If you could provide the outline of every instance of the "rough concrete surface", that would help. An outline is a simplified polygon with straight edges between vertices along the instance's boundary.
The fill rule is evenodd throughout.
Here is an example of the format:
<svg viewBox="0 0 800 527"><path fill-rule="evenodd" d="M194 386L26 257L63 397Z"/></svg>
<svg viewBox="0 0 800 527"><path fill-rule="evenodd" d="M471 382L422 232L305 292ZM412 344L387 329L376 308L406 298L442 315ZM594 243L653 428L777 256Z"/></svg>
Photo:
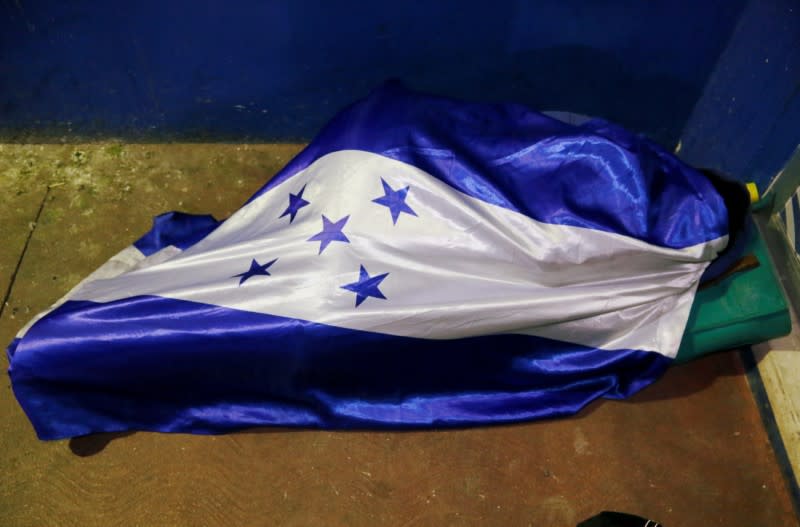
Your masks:
<svg viewBox="0 0 800 527"><path fill-rule="evenodd" d="M605 509L627 511L656 519L668 527L800 525L736 353L723 353L678 367L630 401L595 403L572 419L464 430L396 433L258 430L219 436L142 433L90 436L69 441L39 442L13 396L7 375L0 387L0 526L156 526L244 525L409 526L439 525L568 526ZM5 291L22 256L0 323L0 341L5 346L28 318L50 305L92 270L148 229L153 215L174 209L226 217L297 152L299 145L127 145L111 143L86 145L0 145L0 232L0 290Z"/></svg>

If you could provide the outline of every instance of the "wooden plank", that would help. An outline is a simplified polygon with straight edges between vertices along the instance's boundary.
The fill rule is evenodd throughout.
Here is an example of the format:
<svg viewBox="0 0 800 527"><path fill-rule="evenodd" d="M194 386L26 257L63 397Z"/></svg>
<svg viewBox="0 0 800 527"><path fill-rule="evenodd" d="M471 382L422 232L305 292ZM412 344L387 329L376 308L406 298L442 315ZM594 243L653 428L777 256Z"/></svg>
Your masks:
<svg viewBox="0 0 800 527"><path fill-rule="evenodd" d="M795 477L800 476L800 382L800 333L798 323L797 311L800 304L800 266L796 255L788 243L785 227L774 214L769 221L762 217L757 218L757 222L770 250L779 277L789 300L792 323L792 333L788 336L752 347L764 388L767 393L774 417Z"/></svg>

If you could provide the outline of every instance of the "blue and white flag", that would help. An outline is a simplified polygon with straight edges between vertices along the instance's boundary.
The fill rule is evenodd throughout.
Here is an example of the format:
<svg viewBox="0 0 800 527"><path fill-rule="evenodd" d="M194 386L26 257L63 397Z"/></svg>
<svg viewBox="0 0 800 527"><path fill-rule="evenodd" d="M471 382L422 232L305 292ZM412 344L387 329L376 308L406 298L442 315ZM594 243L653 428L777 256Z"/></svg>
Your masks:
<svg viewBox="0 0 800 527"><path fill-rule="evenodd" d="M152 231L114 257L21 331L9 349L13 390L41 439L129 429L210 433L263 425L335 428L396 428L457 426L547 418L572 414L596 398L624 398L657 379L676 355L701 274L727 243L727 212L722 198L703 175L649 141L599 119L574 127L517 105L468 104L411 92L391 83L340 113L312 143L227 220L173 213L157 217Z"/></svg>

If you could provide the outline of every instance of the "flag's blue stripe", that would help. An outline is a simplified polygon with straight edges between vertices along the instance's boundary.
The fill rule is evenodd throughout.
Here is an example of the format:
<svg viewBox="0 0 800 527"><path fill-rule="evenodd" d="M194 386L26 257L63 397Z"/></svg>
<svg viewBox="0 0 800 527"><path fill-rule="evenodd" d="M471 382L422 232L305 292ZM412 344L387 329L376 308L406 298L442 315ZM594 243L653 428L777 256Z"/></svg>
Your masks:
<svg viewBox="0 0 800 527"><path fill-rule="evenodd" d="M531 336L500 335L454 340L431 340L391 336L153 296L143 296L106 303L69 301L33 326L17 346L9 371L16 396L42 439L54 439L94 432L133 429L210 433L260 425L301 426L331 428L396 428L470 425L556 417L574 413L597 397L618 398L629 396L658 378L671 361L658 353L629 350L608 351Z"/></svg>
<svg viewBox="0 0 800 527"><path fill-rule="evenodd" d="M521 213L542 222L583 227L631 236L661 246L680 249L727 235L727 213L723 200L704 176L646 138L598 119L579 126L566 124L519 105L505 104L496 105L465 103L411 92L392 82L376 90L372 95L342 111L312 142L250 200L277 186L327 153L348 149L372 152L416 166L467 195ZM329 174L327 184L338 187L337 174Z"/></svg>
<svg viewBox="0 0 800 527"><path fill-rule="evenodd" d="M169 212L156 216L153 220L153 227L143 236L132 244L147 257L167 246L172 245L181 249L186 249L203 238L212 231L221 223L210 215L195 215L178 212Z"/></svg>

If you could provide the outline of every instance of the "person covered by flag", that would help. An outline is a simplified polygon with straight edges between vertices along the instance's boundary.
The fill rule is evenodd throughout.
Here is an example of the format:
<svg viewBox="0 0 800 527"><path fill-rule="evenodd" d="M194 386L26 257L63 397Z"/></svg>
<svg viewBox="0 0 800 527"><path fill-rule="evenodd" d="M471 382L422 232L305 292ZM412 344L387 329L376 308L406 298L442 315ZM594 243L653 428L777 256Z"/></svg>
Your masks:
<svg viewBox="0 0 800 527"><path fill-rule="evenodd" d="M389 82L336 116L300 154L225 221L173 212L155 218L153 229L90 275L57 304L24 327L8 350L13 391L42 440L132 429L172 432L217 433L254 426L273 425L344 429L466 426L571 415L596 398L624 398L657 380L676 355L700 277L729 241L730 231L726 189L645 138L598 119L574 126L517 105L465 103L413 92Z"/></svg>

